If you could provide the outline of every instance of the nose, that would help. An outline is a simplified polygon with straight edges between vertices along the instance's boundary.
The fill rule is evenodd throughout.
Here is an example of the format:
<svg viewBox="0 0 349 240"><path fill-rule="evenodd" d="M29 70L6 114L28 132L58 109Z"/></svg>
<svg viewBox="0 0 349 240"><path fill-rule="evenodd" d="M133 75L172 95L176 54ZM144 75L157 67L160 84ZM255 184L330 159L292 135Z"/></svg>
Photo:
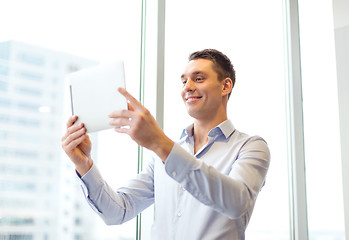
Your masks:
<svg viewBox="0 0 349 240"><path fill-rule="evenodd" d="M184 88L185 91L191 91L195 90L195 82L190 78L188 78L183 88Z"/></svg>

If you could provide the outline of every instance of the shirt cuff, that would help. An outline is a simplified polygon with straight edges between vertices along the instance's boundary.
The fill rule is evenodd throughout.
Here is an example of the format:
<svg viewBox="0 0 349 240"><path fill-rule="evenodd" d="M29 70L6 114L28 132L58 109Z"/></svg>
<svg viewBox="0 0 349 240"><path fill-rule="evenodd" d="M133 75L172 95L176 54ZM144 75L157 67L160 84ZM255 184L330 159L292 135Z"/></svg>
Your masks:
<svg viewBox="0 0 349 240"><path fill-rule="evenodd" d="M198 169L200 165L200 161L199 161L191 154L184 149L177 143L175 143L165 163L165 170L168 175L172 178L178 182L183 182L186 178L187 175L192 171Z"/></svg>
<svg viewBox="0 0 349 240"><path fill-rule="evenodd" d="M101 175L97 167L93 164L87 173L86 173L82 176L75 170L77 177L80 183L85 196L85 197L89 196L89 192L91 192L95 189L97 189L100 184L103 184L103 180Z"/></svg>
<svg viewBox="0 0 349 240"><path fill-rule="evenodd" d="M93 191L99 189L102 184L103 186L104 182L104 181L97 167L93 164L90 170L80 178L89 191Z"/></svg>
<svg viewBox="0 0 349 240"><path fill-rule="evenodd" d="M82 176L76 171L77 176L81 184L81 187L84 195L91 208L98 213L100 213L99 209L97 207L90 197L92 193L98 192L101 187L104 183L104 181L97 167L96 167L94 163L91 168L87 173Z"/></svg>

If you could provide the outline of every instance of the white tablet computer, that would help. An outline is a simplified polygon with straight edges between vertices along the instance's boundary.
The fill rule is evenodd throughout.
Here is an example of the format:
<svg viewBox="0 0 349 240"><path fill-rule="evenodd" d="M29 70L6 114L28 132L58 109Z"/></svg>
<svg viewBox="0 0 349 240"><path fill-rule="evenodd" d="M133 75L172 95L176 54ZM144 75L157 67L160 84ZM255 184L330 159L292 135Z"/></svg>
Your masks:
<svg viewBox="0 0 349 240"><path fill-rule="evenodd" d="M121 87L125 88L124 66L122 59L108 63L101 64L97 66L72 73L67 76L70 86L71 104L72 114L78 116L77 123L83 122L88 133L104 130L113 127L109 125L111 119L107 116L113 111L127 108L127 100L118 92L118 88Z"/></svg>

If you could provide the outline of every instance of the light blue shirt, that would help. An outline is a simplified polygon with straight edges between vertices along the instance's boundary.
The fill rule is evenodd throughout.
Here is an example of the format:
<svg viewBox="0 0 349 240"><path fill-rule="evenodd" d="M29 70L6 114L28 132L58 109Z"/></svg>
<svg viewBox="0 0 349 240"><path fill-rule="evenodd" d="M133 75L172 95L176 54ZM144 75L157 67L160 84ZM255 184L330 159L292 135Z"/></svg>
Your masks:
<svg viewBox="0 0 349 240"><path fill-rule="evenodd" d="M168 157L165 164L156 155L136 178L129 181L126 186L115 191L104 181L95 165L82 177L84 193L90 205L107 224L120 224L133 218L140 212L154 203L155 207L155 217L152 229L152 240L216 240L236 240L245 239L245 231L252 213L257 196L264 183L270 160L269 150L267 144L260 136L249 136L236 130L229 119L211 130L208 135L208 143L194 155L193 132L193 125L184 130L180 141L175 144Z"/></svg>

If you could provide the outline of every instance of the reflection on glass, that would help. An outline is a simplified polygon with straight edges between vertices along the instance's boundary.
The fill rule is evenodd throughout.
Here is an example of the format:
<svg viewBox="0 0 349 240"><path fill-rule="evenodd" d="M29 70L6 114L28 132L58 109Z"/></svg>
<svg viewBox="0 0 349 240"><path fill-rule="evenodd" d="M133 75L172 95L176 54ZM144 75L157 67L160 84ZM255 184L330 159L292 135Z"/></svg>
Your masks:
<svg viewBox="0 0 349 240"><path fill-rule="evenodd" d="M266 183L259 196L249 225L246 232L246 239L289 239L289 225L287 155L285 107L285 96L283 32L282 2L253 0L247 1L215 1L214 5L208 1L168 1L166 7L166 35L165 98L165 132L173 139L178 139L183 128L189 125L192 121L187 116L184 106L180 107L181 100L180 95L181 84L180 78L190 52L207 48L216 48L229 56L236 70L237 76L237 81L228 104L228 115L237 129L252 135L259 135L267 140L271 153L271 163L267 178Z"/></svg>
<svg viewBox="0 0 349 240"><path fill-rule="evenodd" d="M104 222L88 207L76 178L73 165L62 152L60 140L69 114L69 101L66 97L67 86L64 78L68 73L117 58L124 59L129 91L136 96L139 89L139 61L141 1L124 2L120 1L63 1L49 2L38 0L31 1L1 1L0 6L0 96L0 239L56 240L95 239L135 239L136 231L135 221L131 221L123 226L105 226ZM137 147L130 141L110 130L97 134L91 134L94 160L111 185L116 188L126 179L132 177L137 171Z"/></svg>

